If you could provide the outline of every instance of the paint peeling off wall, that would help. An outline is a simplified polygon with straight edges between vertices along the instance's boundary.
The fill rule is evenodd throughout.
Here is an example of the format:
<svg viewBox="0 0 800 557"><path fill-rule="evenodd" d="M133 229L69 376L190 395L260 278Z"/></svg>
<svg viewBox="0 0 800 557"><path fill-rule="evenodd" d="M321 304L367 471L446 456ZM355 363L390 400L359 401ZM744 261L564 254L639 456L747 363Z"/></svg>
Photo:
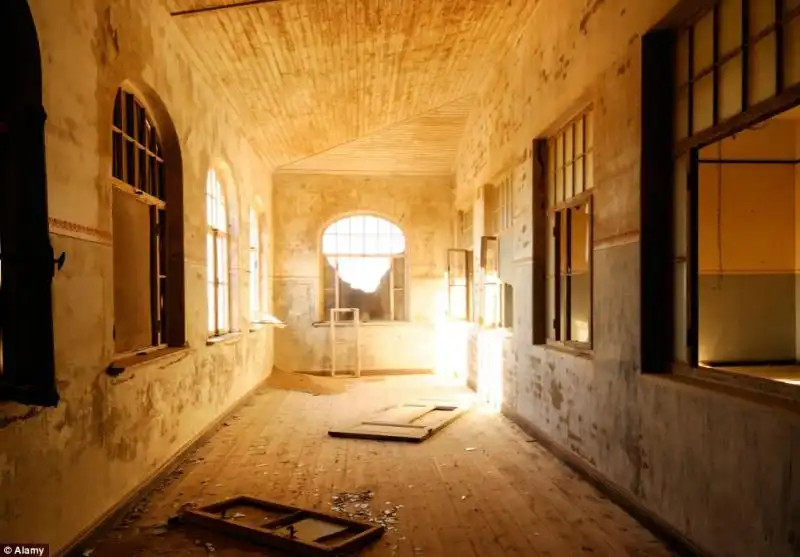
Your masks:
<svg viewBox="0 0 800 557"><path fill-rule="evenodd" d="M40 410L0 403L0 539L47 541L57 553L153 475L159 468L266 377L272 367L272 333L270 327L244 335L232 344L206 346L206 235L204 183L212 158L221 157L231 166L241 223L256 196L263 200L265 259L268 274L271 266L271 170L245 140L233 110L216 95L200 63L157 0L112 0L57 2L29 0L42 51L48 187L51 239L55 253L67 252L66 263L53 282L53 310L57 378L62 401L57 408ZM126 80L159 96L178 132L183 162L186 333L189 348L172 356L138 366L113 379L105 373L114 356L113 249L111 214L112 109L117 88ZM247 307L247 278L241 273L237 291L242 309ZM247 237L240 241L239 261L246 261ZM249 330L243 319L239 328Z"/></svg>
<svg viewBox="0 0 800 557"><path fill-rule="evenodd" d="M453 197L451 177L399 176L356 176L280 173L274 176L275 188L276 264L274 280L276 313L288 325L276 335L276 366L289 371L318 371L330 369L330 339L328 326L313 326L314 322L326 319L321 310L320 262L321 236L326 225L337 218L352 213L372 213L395 222L405 234L408 284L408 322L378 322L361 326L361 367L366 370L434 370L436 363L437 324L447 311L445 281L447 248L452 247L451 217ZM341 330L342 339L353 331Z"/></svg>
<svg viewBox="0 0 800 557"><path fill-rule="evenodd" d="M514 169L522 156L528 159L532 140L549 136L590 102L595 108L593 311L593 352L585 356L532 344L533 316L545 299L532 299L531 283L541 253L528 260L534 222L532 181L519 174L513 177L518 207L514 219L516 276L514 337L502 356L501 385L505 413L532 426L586 462L675 529L715 554L743 557L756 555L797 556L800 549L800 482L796 481L800 442L800 425L796 414L721 392L709 385L689 383L673 376L657 377L643 373L640 367L640 306L640 269L641 37L677 3L673 0L642 2L627 0L565 1L541 0L517 46L496 64L470 115L456 165L457 199L462 210L475 201L477 189L497 175ZM471 374L479 383L496 381L473 361Z"/></svg>

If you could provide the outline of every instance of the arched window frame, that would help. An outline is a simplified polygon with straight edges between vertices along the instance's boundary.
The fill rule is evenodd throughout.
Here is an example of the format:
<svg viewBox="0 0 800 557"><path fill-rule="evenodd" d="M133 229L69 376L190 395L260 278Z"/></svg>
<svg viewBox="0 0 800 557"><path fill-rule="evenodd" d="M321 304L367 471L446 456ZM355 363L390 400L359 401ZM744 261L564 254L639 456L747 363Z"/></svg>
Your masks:
<svg viewBox="0 0 800 557"><path fill-rule="evenodd" d="M330 308L339 309L349 307L342 295L342 282L338 270L329 264L327 258L331 256L345 256L367 258L391 257L391 265L388 272L389 284L389 301L388 316L381 319L370 319L374 321L406 321L408 313L407 276L407 254L408 248L405 234L398 225L386 217L371 212L341 215L327 223L320 236L320 274L321 280L320 303L321 322L330 320ZM385 240L396 235L402 237L404 248L402 252L394 253L389 249L370 249L369 245L378 247L382 245L381 238ZM364 227L364 233L346 233L336 228L348 221L352 223L360 221ZM334 251L326 250L326 237L335 236L338 248ZM352 236L362 236L361 250L352 245ZM367 312L361 311L362 320ZM377 223L374 229L369 222ZM348 315L342 315L341 319L347 319Z"/></svg>
<svg viewBox="0 0 800 557"><path fill-rule="evenodd" d="M210 337L221 336L233 332L232 286L233 282L231 244L231 219L229 197L227 188L216 169L211 169L207 175L206 188L207 227L208 333Z"/></svg>
<svg viewBox="0 0 800 557"><path fill-rule="evenodd" d="M183 320L182 311L174 308L169 299L176 290L168 286L172 279L169 241L167 235L168 219L182 219L182 208L179 203L168 203L167 168L172 162L166 158L159 130L151 111L143 97L126 84L117 90L113 107L111 183L114 188L112 203L112 222L114 242L114 260L115 316L113 332L117 354L137 352L143 349L182 345L184 339L169 330L170 319ZM147 252L148 293L144 296L149 307L149 326L130 317L139 311L142 301L139 290L138 260L131 254ZM131 202L145 205L148 216L146 229L129 229L136 206ZM142 250L136 249L133 244L148 245Z"/></svg>

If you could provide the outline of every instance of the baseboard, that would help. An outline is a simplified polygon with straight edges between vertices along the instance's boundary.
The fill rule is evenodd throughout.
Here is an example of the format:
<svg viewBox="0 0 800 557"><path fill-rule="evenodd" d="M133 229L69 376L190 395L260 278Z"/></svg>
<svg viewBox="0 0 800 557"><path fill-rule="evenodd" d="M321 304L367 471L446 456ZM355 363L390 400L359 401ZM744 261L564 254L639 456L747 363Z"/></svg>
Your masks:
<svg viewBox="0 0 800 557"><path fill-rule="evenodd" d="M783 366L790 366L799 364L797 360L760 360L756 361L748 360L734 360L730 361L704 361L699 363L708 367L760 367Z"/></svg>
<svg viewBox="0 0 800 557"><path fill-rule="evenodd" d="M91 541L110 531L143 499L164 481L181 463L189 454L209 440L231 416L238 412L242 407L255 393L264 384L265 378L234 403L215 420L181 448L165 463L136 488L113 507L104 513L63 548L55 553L53 557L83 557Z"/></svg>
<svg viewBox="0 0 800 557"><path fill-rule="evenodd" d="M617 505L623 509L647 529L664 542L667 547L676 555L683 557L713 557L712 553L700 547L671 525L641 503L633 493L605 477L590 464L571 451L563 447L538 428L511 409L503 406L503 414L557 458L577 473Z"/></svg>
<svg viewBox="0 0 800 557"><path fill-rule="evenodd" d="M431 375L435 372L430 369L370 369L366 370L361 370L361 376L387 376L410 375ZM304 370L295 372L304 375L330 377L330 370ZM352 371L342 371L337 373L337 377L352 377Z"/></svg>

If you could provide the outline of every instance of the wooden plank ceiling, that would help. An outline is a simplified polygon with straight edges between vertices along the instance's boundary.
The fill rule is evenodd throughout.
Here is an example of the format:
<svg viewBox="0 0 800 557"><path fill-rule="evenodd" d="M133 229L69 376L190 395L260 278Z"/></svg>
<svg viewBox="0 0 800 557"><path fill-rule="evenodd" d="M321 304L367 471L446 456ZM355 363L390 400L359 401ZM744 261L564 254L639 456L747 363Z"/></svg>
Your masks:
<svg viewBox="0 0 800 557"><path fill-rule="evenodd" d="M202 59L206 61L221 90L235 105L245 121L253 127L247 131L272 166L304 171L449 173L473 94L491 65L516 37L536 2L525 0L285 0L265 2L249 0L162 0Z"/></svg>

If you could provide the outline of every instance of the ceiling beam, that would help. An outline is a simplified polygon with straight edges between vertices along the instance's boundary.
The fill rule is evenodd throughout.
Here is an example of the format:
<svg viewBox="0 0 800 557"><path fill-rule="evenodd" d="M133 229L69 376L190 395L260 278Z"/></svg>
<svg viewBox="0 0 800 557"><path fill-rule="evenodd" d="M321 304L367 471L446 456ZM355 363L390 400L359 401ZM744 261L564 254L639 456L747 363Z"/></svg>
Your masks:
<svg viewBox="0 0 800 557"><path fill-rule="evenodd" d="M183 10L169 13L171 16L175 17L200 14L245 7L269 3L277 2L281 0L246 0L246 1L234 4L212 6Z"/></svg>

